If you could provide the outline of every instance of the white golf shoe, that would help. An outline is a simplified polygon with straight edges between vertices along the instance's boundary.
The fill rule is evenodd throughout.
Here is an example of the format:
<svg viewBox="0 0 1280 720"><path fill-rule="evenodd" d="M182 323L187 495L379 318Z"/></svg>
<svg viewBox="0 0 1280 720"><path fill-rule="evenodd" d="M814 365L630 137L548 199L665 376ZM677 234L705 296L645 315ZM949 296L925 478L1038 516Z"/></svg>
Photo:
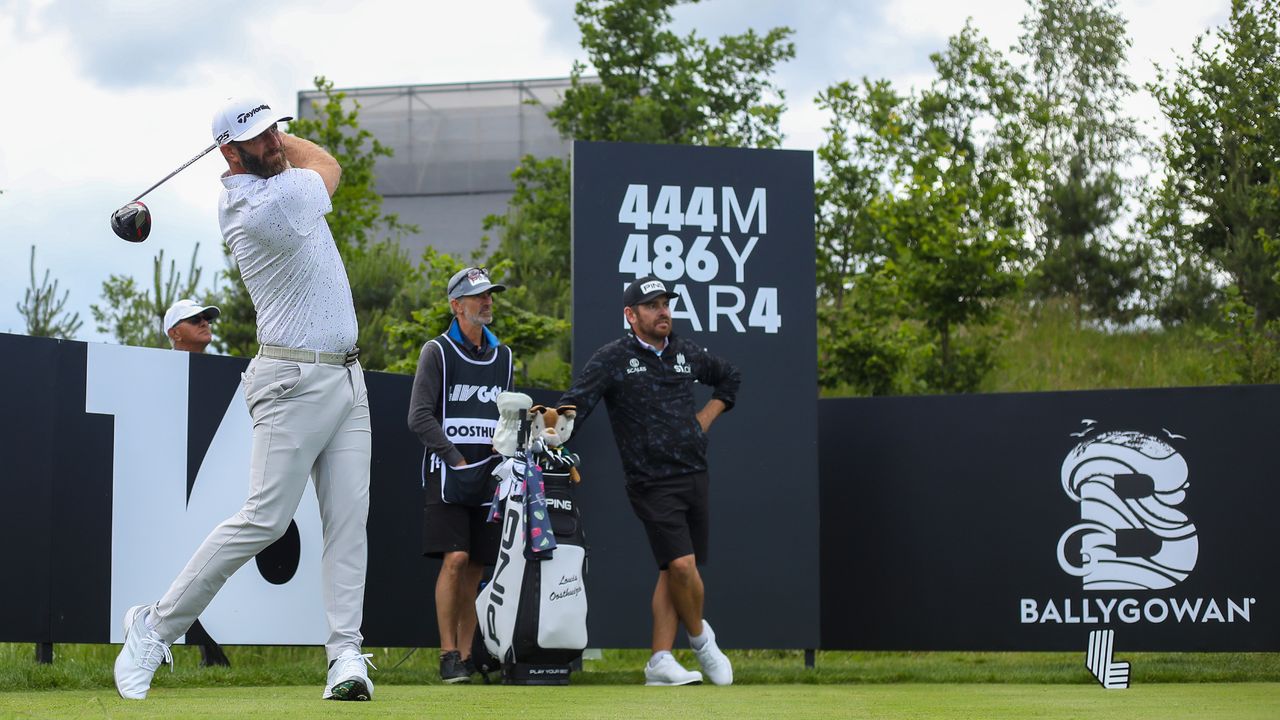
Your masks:
<svg viewBox="0 0 1280 720"><path fill-rule="evenodd" d="M704 618L703 623L705 642L700 650L695 647L694 651L702 669L713 684L718 685L730 685L733 681L733 673L731 664L728 658L718 647L715 641L715 635L709 623Z"/></svg>
<svg viewBox="0 0 1280 720"><path fill-rule="evenodd" d="M645 667L646 686L677 686L702 683L702 673L685 669L670 652L664 652L649 661Z"/></svg>
<svg viewBox="0 0 1280 720"><path fill-rule="evenodd" d="M169 647L146 622L146 617L151 609L151 605L139 605L130 608L126 613L124 621L124 643L114 665L114 680L121 698L139 700L146 698L154 673L162 663L167 662L172 667L173 660Z"/></svg>
<svg viewBox="0 0 1280 720"><path fill-rule="evenodd" d="M374 685L367 675L366 666L376 668L369 660L373 654L361 654L353 650L347 650L329 665L327 679L327 684L322 695L323 699L350 701L367 701L372 699Z"/></svg>

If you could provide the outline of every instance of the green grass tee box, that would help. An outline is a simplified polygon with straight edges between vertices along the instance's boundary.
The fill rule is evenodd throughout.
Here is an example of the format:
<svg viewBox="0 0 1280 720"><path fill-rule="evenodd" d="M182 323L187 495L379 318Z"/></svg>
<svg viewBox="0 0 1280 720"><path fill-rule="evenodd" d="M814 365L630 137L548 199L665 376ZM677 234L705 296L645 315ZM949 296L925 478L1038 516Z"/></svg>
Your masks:
<svg viewBox="0 0 1280 720"><path fill-rule="evenodd" d="M1095 685L949 684L691 686L679 688L650 688L639 686L508 687L504 686L392 686L377 689L372 703L342 703L320 700L320 687L184 688L157 689L146 701L124 701L110 691L0 692L0 717L115 718L345 718L377 717L482 718L510 717L571 719L578 718L774 718L840 718L986 720L990 718L1051 720L1087 718L1091 720L1188 719L1272 720L1280 715L1280 683L1141 685L1127 690L1105 690Z"/></svg>

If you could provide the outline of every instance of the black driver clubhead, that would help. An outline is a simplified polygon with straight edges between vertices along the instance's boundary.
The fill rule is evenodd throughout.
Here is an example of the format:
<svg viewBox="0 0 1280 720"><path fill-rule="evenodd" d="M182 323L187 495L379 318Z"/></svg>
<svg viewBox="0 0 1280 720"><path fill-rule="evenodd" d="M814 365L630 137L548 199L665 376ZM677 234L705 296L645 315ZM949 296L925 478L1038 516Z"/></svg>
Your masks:
<svg viewBox="0 0 1280 720"><path fill-rule="evenodd" d="M151 228L151 217L148 209L142 202L134 201L120 208L112 213L110 222L113 232L122 239L131 242L142 242L146 240Z"/></svg>

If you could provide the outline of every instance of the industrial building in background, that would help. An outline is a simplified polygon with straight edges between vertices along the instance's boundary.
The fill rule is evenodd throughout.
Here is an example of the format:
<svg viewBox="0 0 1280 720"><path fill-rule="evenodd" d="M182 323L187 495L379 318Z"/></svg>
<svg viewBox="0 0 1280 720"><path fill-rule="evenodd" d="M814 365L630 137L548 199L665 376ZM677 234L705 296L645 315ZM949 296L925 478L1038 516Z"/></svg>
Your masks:
<svg viewBox="0 0 1280 720"><path fill-rule="evenodd" d="M401 221L419 226L420 233L400 240L411 259L417 259L427 244L464 260L480 245L486 215L504 213L515 188L511 176L523 155L568 157L571 143L561 138L545 114L558 103L570 84L569 78L343 89L346 103L359 103L359 125L395 152L393 156L377 158L376 189L384 198L384 212L398 214ZM313 101L324 103L324 93L313 90L298 93L298 118L316 118Z"/></svg>

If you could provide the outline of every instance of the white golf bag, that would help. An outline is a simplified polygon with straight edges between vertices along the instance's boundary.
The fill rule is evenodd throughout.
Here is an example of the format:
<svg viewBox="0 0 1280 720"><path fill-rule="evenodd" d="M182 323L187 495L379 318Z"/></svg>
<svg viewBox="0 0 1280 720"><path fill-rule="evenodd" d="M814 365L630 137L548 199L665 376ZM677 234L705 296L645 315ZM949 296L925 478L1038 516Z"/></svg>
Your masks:
<svg viewBox="0 0 1280 720"><path fill-rule="evenodd" d="M540 451L509 458L494 472L501 478L494 505L501 514L502 536L494 573L477 598L478 631L489 654L500 661L504 684L533 685L568 685L572 665L579 660L587 642L587 597L586 592L587 548L570 477L571 462L563 454L549 453L536 441L532 444ZM545 494L539 491L537 477L539 468ZM529 461L537 464L530 473ZM555 539L549 543L548 529Z"/></svg>

